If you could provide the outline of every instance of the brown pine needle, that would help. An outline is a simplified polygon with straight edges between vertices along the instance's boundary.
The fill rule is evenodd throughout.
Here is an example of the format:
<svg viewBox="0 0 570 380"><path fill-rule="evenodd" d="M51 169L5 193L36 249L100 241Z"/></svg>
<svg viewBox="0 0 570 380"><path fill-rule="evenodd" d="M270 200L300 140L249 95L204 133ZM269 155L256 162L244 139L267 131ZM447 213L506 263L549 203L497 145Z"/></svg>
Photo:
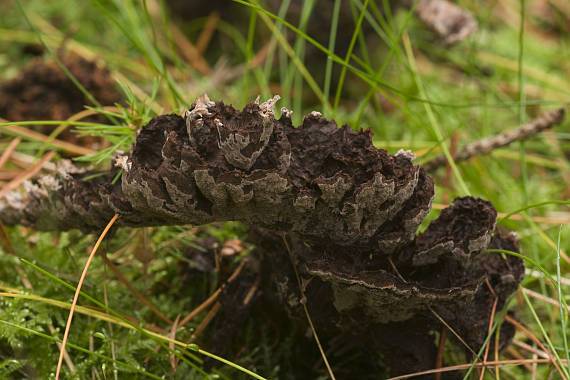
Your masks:
<svg viewBox="0 0 570 380"><path fill-rule="evenodd" d="M429 309L432 314L450 331L473 355L477 355L476 353L459 334L441 317L434 309L429 306L428 307Z"/></svg>
<svg viewBox="0 0 570 380"><path fill-rule="evenodd" d="M17 177L20 173L21 175L21 170L1 170L0 173L0 180L3 181L10 181Z"/></svg>
<svg viewBox="0 0 570 380"><path fill-rule="evenodd" d="M196 47L197 50L200 55L203 55L206 50L213 35L216 29L216 27L220 18L220 14L215 11L209 15L205 25L200 34L197 40Z"/></svg>
<svg viewBox="0 0 570 380"><path fill-rule="evenodd" d="M206 316L201 322L196 329L192 336L187 343L188 344L195 342L198 337L205 329L210 323L213 319L219 310L221 306L221 302L216 302L215 304Z"/></svg>
<svg viewBox="0 0 570 380"><path fill-rule="evenodd" d="M178 326L181 327L187 323L191 320L197 315L209 307L217 298L221 292L222 288L223 287L220 287L207 299L201 304L197 307L191 312L182 320Z"/></svg>
<svg viewBox="0 0 570 380"><path fill-rule="evenodd" d="M510 323L518 329L520 330L529 338L549 356L549 359L548 359L557 370L561 376L562 379L566 379L553 354L541 343L539 339L534 336L531 332L522 325L507 314L504 318L508 323Z"/></svg>
<svg viewBox="0 0 570 380"><path fill-rule="evenodd" d="M536 363L539 364L551 364L551 359L516 359L514 360L488 361L487 363L478 362L473 365L472 363L450 366L437 369L432 369L403 375L390 378L386 380L402 380L419 377L425 375L434 374L440 372L448 372L464 370L471 368L472 366L476 368L507 365L524 365ZM561 359L561 363L566 363L566 359Z"/></svg>
<svg viewBox="0 0 570 380"><path fill-rule="evenodd" d="M503 147L517 141L521 141L529 138L553 126L561 123L564 119L565 114L564 109L559 109L544 113L535 119L514 129L502 133L498 135L489 137L469 144L459 151L454 159L456 163L466 160L475 156L484 155L489 153L498 148ZM445 156L439 156L422 165L426 171L432 171L447 164L447 160Z"/></svg>
<svg viewBox="0 0 570 380"><path fill-rule="evenodd" d="M104 238L108 232L119 216L118 214L115 214L99 237L89 256L77 286L74 296L69 315L61 345L60 354L57 367L56 372L55 380L58 380L62 365L66 345L72 320L75 308L79 295L81 289L89 267L95 254Z"/></svg>
<svg viewBox="0 0 570 380"><path fill-rule="evenodd" d="M4 166L10 158L12 154L18 145L21 141L21 139L20 138L17 138L13 139L0 158L0 169L4 167Z"/></svg>
<svg viewBox="0 0 570 380"><path fill-rule="evenodd" d="M511 355L511 356L517 360L525 360L523 356L513 347L512 346L508 346L505 351ZM521 364L530 372L532 372L534 367L527 363L526 363ZM537 359L536 358L533 354L533 359ZM544 360L548 360L550 359L546 359ZM536 365L536 363L533 364Z"/></svg>
<svg viewBox="0 0 570 380"><path fill-rule="evenodd" d="M258 278L249 290L246 296L242 302L242 305L248 305L251 301L253 297L257 291L259 284L260 281L259 278Z"/></svg>
<svg viewBox="0 0 570 380"><path fill-rule="evenodd" d="M35 165L23 172L11 181L6 184L0 191L0 199L7 193L18 188L24 181L30 178L36 174L41 170L45 163L51 160L56 153L52 151L43 156Z"/></svg>
<svg viewBox="0 0 570 380"><path fill-rule="evenodd" d="M108 292L107 285L108 282L107 277L107 271L104 265L103 278L103 286L104 304L106 308L109 308ZM113 324L110 322L108 322L109 334L110 342L111 356L113 360L116 360L116 356L114 340ZM115 362L113 362L113 371L115 380L118 380L118 371L117 366ZM110 314L107 310L107 314ZM92 341L90 338L90 344Z"/></svg>
<svg viewBox="0 0 570 380"><path fill-rule="evenodd" d="M94 150L70 143L68 142L55 139L49 142L49 137L41 133L33 131L29 129L22 126L16 125L9 125L7 126L3 126L1 130L9 131L13 133L33 141L45 142L48 141L50 145L68 153L74 155L79 156L84 155L88 155L96 153ZM39 122L38 125L42 125Z"/></svg>
<svg viewBox="0 0 570 380"><path fill-rule="evenodd" d="M174 322L167 317L154 305L145 297L130 284L128 280L124 277L117 267L102 253L102 257L105 263L111 270L115 275L119 281L125 285L133 294L157 316L168 324L170 325Z"/></svg>
<svg viewBox="0 0 570 380"><path fill-rule="evenodd" d="M488 336L492 333L495 314L498 302L498 298L487 277L485 280L486 284L493 295L494 296L494 300L491 312L488 329ZM489 342L488 342L485 348L484 356L483 359L483 363L487 363L488 354L490 345ZM483 380L485 372L486 367L483 367L480 376L479 380Z"/></svg>
<svg viewBox="0 0 570 380"><path fill-rule="evenodd" d="M232 282L239 274L242 270L245 263L242 261L240 264L228 279L226 283L222 285L207 299L203 303L197 307L189 314L178 324L178 328L182 327L195 317L197 315L211 305L217 298L226 285L228 283Z"/></svg>
<svg viewBox="0 0 570 380"><path fill-rule="evenodd" d="M178 27L171 23L170 28L174 42L178 47L181 54L191 67L197 70L200 74L205 75L211 74L211 69L206 61L202 56L194 44L182 33Z"/></svg>
<svg viewBox="0 0 570 380"><path fill-rule="evenodd" d="M438 350L436 358L436 363L435 368L441 368L443 364L443 353L445 345L445 343L447 339L447 330L446 328L442 328L440 332L440 334L438 346ZM435 374L435 380L441 380L441 372L440 374L439 372Z"/></svg>
<svg viewBox="0 0 570 380"><path fill-rule="evenodd" d="M517 340L513 340L512 344L537 356L544 359L548 359L548 355L542 351L537 349L536 348L521 341Z"/></svg>
<svg viewBox="0 0 570 380"><path fill-rule="evenodd" d="M171 351L170 357L170 361L172 369L172 376L176 372L177 364L176 356L174 354L175 347L174 343L176 336L176 331L178 327L178 323L180 318L180 315L178 315L173 323L171 328L170 337L171 341L169 343L169 347Z"/></svg>
<svg viewBox="0 0 570 380"><path fill-rule="evenodd" d="M216 301L218 297L227 284L231 282L239 275L243 268L246 262L241 261L239 265L225 283L220 286L215 292L197 307L193 310L181 321L177 325L177 329L181 328L194 318L200 313L208 308L212 304ZM161 345L159 344L154 347L153 351L156 352L160 351ZM147 362L151 357L147 357L144 362Z"/></svg>
<svg viewBox="0 0 570 380"><path fill-rule="evenodd" d="M66 350L63 350L64 359L71 373L74 374L76 373L76 368L73 363L70 356L69 355ZM57 333L53 325L49 324L48 326L49 330L52 335L52 336L57 337ZM58 342L56 342L56 344L61 351L62 349L62 344Z"/></svg>

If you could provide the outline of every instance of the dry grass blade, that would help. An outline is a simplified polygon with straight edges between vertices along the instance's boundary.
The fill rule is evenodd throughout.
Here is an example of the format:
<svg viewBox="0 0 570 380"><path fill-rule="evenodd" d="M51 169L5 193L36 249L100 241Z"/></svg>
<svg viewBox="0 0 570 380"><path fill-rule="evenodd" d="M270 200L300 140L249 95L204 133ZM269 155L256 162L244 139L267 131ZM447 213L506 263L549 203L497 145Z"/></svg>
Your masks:
<svg viewBox="0 0 570 380"><path fill-rule="evenodd" d="M531 353L544 359L548 359L548 355L544 352L535 348L535 347L529 345L521 341L515 340L514 339L512 344Z"/></svg>
<svg viewBox="0 0 570 380"><path fill-rule="evenodd" d="M216 302L215 304L198 326L190 339L187 343L188 344L195 342L198 337L205 329L213 319L221 307L221 303L220 302Z"/></svg>
<svg viewBox="0 0 570 380"><path fill-rule="evenodd" d="M0 169L3 168L10 158L12 154L21 141L20 137L15 139L13 139L9 145L0 157Z"/></svg>
<svg viewBox="0 0 570 380"><path fill-rule="evenodd" d="M560 307L560 303L556 300L539 293L538 293L526 288L522 288L522 291L529 296L530 296L539 300L550 304L559 308ZM570 306L567 306L567 311L570 312Z"/></svg>
<svg viewBox="0 0 570 380"><path fill-rule="evenodd" d="M548 350L546 348L532 333L518 322L508 315L505 315L505 321L510 323L525 334L529 338L539 346L549 357L550 362L552 363L559 373L562 379L566 379L553 354Z"/></svg>
<svg viewBox="0 0 570 380"><path fill-rule="evenodd" d="M561 123L564 119L565 114L564 109L559 109L544 113L535 119L512 130L507 131L495 136L489 137L469 144L459 151L455 158L455 163L464 161L472 157L487 154L496 149L510 144L516 141L521 141L529 138L553 126ZM432 171L446 164L447 160L445 156L438 156L422 166L428 171Z"/></svg>
<svg viewBox="0 0 570 380"><path fill-rule="evenodd" d="M46 142L50 144L50 145L68 153L75 156L90 155L96 153L94 150L80 146L67 142L54 139L50 141L49 137L41 133L33 131L27 128L21 126L15 125L3 126L1 130L6 130L23 137L32 140L42 142ZM2 118L0 121L5 122Z"/></svg>
<svg viewBox="0 0 570 380"><path fill-rule="evenodd" d="M510 354L511 356L517 360L519 360L524 361L525 359L514 347L510 346L506 348L506 352ZM533 368L531 364L526 363L522 363L522 364L529 372L533 372ZM534 356L533 354L533 358L535 358ZM544 360L548 360L550 359L546 359Z"/></svg>
<svg viewBox="0 0 570 380"><path fill-rule="evenodd" d="M431 313L449 330L473 355L477 355L477 354L467 343L443 318L432 308L428 307Z"/></svg>
<svg viewBox="0 0 570 380"><path fill-rule="evenodd" d="M66 350L62 347L62 343L56 342L56 344L60 350L64 349L63 350L64 359L71 373L74 374L76 373L76 369L74 364L71 359L71 358ZM57 337L57 333L52 324L48 325L49 330L52 335L52 336Z"/></svg>
<svg viewBox="0 0 570 380"><path fill-rule="evenodd" d="M200 34L197 40L196 47L197 50L200 55L203 55L206 50L213 35L216 29L220 16L218 12L214 11L209 15L205 25Z"/></svg>
<svg viewBox="0 0 570 380"><path fill-rule="evenodd" d="M209 297L201 304L193 310L181 321L177 325L177 329L181 328L189 322L194 318L200 313L208 308L212 304L216 301L218 297L227 284L233 281L241 272L245 264L243 260L228 279L225 284L223 284ZM159 344L154 347L154 352L158 352L162 346ZM150 356L144 361L150 360Z"/></svg>
<svg viewBox="0 0 570 380"><path fill-rule="evenodd" d="M442 367L443 363L443 350L444 352L445 343L447 339L447 330L446 328L442 328L440 332L440 336L438 345L438 349L435 368L437 369ZM437 372L434 376L435 380L441 380L441 373Z"/></svg>
<svg viewBox="0 0 570 380"><path fill-rule="evenodd" d="M494 297L494 300L491 312L488 329L488 335L492 334L494 320L497 306L498 302L498 298L487 277L485 280L486 284L490 290ZM483 359L483 363L487 363L488 354L490 345L487 343L485 350ZM483 367L480 376L479 380L483 380L485 372L486 367Z"/></svg>
<svg viewBox="0 0 570 380"><path fill-rule="evenodd" d="M192 335L190 339L186 342L186 345L188 345L194 342L195 342L198 337L205 329L213 319L221 307L221 303L220 302L216 302L215 304L198 326L195 331ZM177 364L180 360L180 357L177 358Z"/></svg>
<svg viewBox="0 0 570 380"><path fill-rule="evenodd" d="M203 303L197 307L181 321L178 325L179 328L185 325L197 315L211 305L217 298L226 285L222 284L208 299L206 299ZM239 274L242 270L245 263L242 261L240 264L228 279L226 283L232 282Z"/></svg>
<svg viewBox="0 0 570 380"><path fill-rule="evenodd" d="M104 238L108 232L119 216L118 214L115 214L99 237L92 251L89 256L77 286L73 301L71 307L63 338L62 345L58 362L55 379L58 380L60 373L66 345L72 320L74 312L75 307L77 303L78 297L81 289L89 267L95 254Z"/></svg>
<svg viewBox="0 0 570 380"><path fill-rule="evenodd" d="M171 23L170 28L174 42L178 47L181 54L186 60L190 66L197 70L200 74L205 75L209 75L212 71L208 64L204 59L199 51L194 44L192 44L180 30L180 29Z"/></svg>
<svg viewBox="0 0 570 380"><path fill-rule="evenodd" d="M394 377L389 378L386 380L402 380L409 379L426 375L447 372L457 371L469 369L473 364L469 363L470 364L464 364L451 366L435 369L412 373ZM486 363L477 363L473 366L476 368L507 365L526 365L535 363L538 364L547 364L551 363L551 359L517 359L514 360L490 361ZM562 359L562 363L566 363L566 359Z"/></svg>
<svg viewBox="0 0 570 380"><path fill-rule="evenodd" d="M111 322L108 322L109 334L110 342L111 356L113 360L116 360L116 356L114 340L113 336L114 334L113 330L113 326ZM107 278L107 274L106 267L104 267L103 289L104 299L105 308L109 308L109 304L107 286L108 281ZM116 363L113 363L113 371L115 380L118 380L118 373ZM90 336L90 346L93 342ZM107 311L108 315L110 313Z"/></svg>
<svg viewBox="0 0 570 380"><path fill-rule="evenodd" d="M180 318L180 315L178 315L171 327L170 336L171 342L169 342L169 347L171 351L170 357L170 361L172 370L172 376L176 372L177 364L176 358L174 354L175 346L173 341L175 340L176 336L176 331L178 327L178 323Z"/></svg>
<svg viewBox="0 0 570 380"><path fill-rule="evenodd" d="M11 181L4 186L0 191L0 199L4 197L5 194L16 189L26 180L30 178L39 172L45 164L53 158L56 153L52 151L43 156L35 165L30 168L19 175Z"/></svg>
<svg viewBox="0 0 570 380"><path fill-rule="evenodd" d="M16 151L12 153L10 162L19 167L24 169L27 168L35 163L37 159L36 157L23 153ZM46 162L42 168L53 173L56 169L56 164L51 162Z"/></svg>

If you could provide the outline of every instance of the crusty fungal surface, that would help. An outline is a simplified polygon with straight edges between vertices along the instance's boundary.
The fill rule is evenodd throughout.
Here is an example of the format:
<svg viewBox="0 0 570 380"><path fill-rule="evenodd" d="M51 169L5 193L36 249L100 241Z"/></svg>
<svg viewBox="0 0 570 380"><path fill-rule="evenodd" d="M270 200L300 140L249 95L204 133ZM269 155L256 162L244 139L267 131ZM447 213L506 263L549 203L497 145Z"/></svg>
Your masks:
<svg viewBox="0 0 570 380"><path fill-rule="evenodd" d="M117 158L114 170L97 177L63 162L55 175L26 184L26 191L11 193L0 201L0 218L4 224L23 224L45 230L81 229L85 231L96 231L103 228L115 213L121 214L116 224L137 227L142 226L209 223L214 221L239 220L251 226L251 240L257 247L251 258L255 263L251 280L264 282L260 288L292 316L304 318L302 303L306 296L313 321L333 337L337 332L353 337L369 336L369 345L384 350L386 364L397 374L402 356L418 365L404 368L420 370L433 363L436 352L430 332L450 327L462 337L471 350L478 351L486 339L492 306L497 299L497 313L522 281L524 269L521 258L484 253L488 247L519 251L514 237L495 232L497 214L490 202L470 197L458 198L416 238L416 230L430 209L434 193L434 184L422 168L412 162L413 155L403 151L393 155L373 146L370 131L354 131L345 125L341 128L315 111L306 116L301 126L294 128L286 109L279 121L274 118L273 109L278 98L250 103L241 111L203 96L194 102L183 118L177 115L158 116L141 129L131 153ZM411 338L418 344L378 342L372 338L387 335ZM502 348L510 341L514 331L504 328L498 341ZM290 257L298 269L304 289L302 297ZM123 170L121 181L111 184L120 166ZM288 253L281 232L287 232Z"/></svg>
<svg viewBox="0 0 570 380"><path fill-rule="evenodd" d="M119 224L133 226L176 224L201 224L223 220L238 220L267 228L294 232L311 242L327 241L334 245L350 246L359 250L373 250L387 254L410 239L428 210L433 194L433 183L405 151L394 156L372 146L371 131L356 132L347 126L340 127L315 112L306 116L301 126L294 128L287 113L276 121L272 111L278 96L263 103L250 103L241 112L220 102L214 103L205 96L195 101L183 118L177 115L166 115L155 118L141 130L131 155L118 159L124 170L121 181L115 185L109 184L114 172L90 181L81 180L84 176L65 166L54 179L33 183L25 194L13 194L0 203L1 219L8 224L22 223L43 229L60 229L79 228L85 231L95 231L103 227L114 213L120 213Z"/></svg>
<svg viewBox="0 0 570 380"><path fill-rule="evenodd" d="M497 311L501 310L524 276L524 265L520 258L483 252L489 247L518 252L518 246L513 235L494 232L496 212L489 202L467 197L457 199L422 235L399 248L389 257L353 255L344 248L313 247L293 236L288 239L288 245L295 256L306 300L313 322L319 329L321 341L334 340L338 346L339 335L343 337L342 346L354 346L382 352L384 366L390 368L392 376L432 369L438 351L433 335L434 331L448 330L448 336L469 355L480 350L487 337L493 303L497 301ZM256 253L262 257L265 293L277 301L292 317L304 320L305 316L295 274L281 236L269 231L257 229L251 240L258 246ZM503 325L498 341L500 350L509 344L514 334L512 325ZM432 251L426 249L428 241L438 248ZM464 342L455 341L455 332ZM494 337L490 344L495 345Z"/></svg>

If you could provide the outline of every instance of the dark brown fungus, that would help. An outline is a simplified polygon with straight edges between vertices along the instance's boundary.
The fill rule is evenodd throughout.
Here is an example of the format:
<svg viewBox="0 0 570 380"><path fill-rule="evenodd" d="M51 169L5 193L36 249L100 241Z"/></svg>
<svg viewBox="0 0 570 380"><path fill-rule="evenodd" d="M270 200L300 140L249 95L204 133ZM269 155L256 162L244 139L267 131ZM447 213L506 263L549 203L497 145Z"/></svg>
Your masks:
<svg viewBox="0 0 570 380"><path fill-rule="evenodd" d="M124 170L120 181L112 185L111 180L118 169L89 181L81 180L86 174L68 164L61 164L58 173L26 184L26 191L7 194L0 202L0 219L7 224L25 224L37 229L54 230L77 228L89 232L101 230L115 213L119 213L118 225L137 227L159 225L198 224L237 219L251 227L250 241L256 245L246 277L252 282L259 278L265 298L294 318L304 318L299 287L281 233L285 232L299 273L306 287L305 292L311 314L325 339L342 336L348 346L359 348L362 343L384 352L382 362L395 373L433 367L436 350L432 333L443 328L440 317L461 336L470 348L465 351L480 349L486 337L492 305L497 294L499 310L516 289L524 274L522 259L483 252L491 246L518 251L516 240L495 231L496 212L490 202L470 197L458 198L421 234L416 237L416 230L430 209L434 193L433 181L413 160L411 153L403 151L393 155L373 146L370 131L356 131L323 118L317 111L307 115L299 127L292 127L289 110L283 109L280 120L274 119L273 108L278 98L250 103L241 111L203 96L195 101L184 116L166 115L156 117L140 131L131 153L115 160ZM504 328L501 333L500 346L508 344L514 331ZM234 283L226 292L236 289L243 293L244 288ZM398 363L403 357L411 365L404 367Z"/></svg>

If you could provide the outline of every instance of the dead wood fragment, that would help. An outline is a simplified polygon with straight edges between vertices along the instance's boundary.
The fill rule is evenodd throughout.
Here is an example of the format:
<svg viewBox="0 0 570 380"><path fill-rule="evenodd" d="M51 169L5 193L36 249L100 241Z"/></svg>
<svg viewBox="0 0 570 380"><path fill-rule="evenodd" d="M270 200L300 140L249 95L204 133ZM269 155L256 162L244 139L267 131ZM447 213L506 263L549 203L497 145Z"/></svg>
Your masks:
<svg viewBox="0 0 570 380"><path fill-rule="evenodd" d="M62 166L57 174L27 185L27 194L12 193L0 206L1 218L6 224L24 224L40 229L57 230L77 228L87 232L99 230L115 212L121 214L118 224L136 227L156 225L201 224L226 220L237 220L271 229L295 232L309 241L323 242L323 236L332 245L350 246L357 250L381 249L382 254L387 254L410 239L428 211L433 195L433 183L420 168L411 161L407 153L392 155L373 146L370 131L355 132L347 126L340 128L317 113L306 115L303 125L294 129L286 111L281 119L275 121L272 109L277 97L264 103L250 103L240 112L222 103L215 103L206 98L197 100L186 114L186 120L177 115L166 115L155 118L141 130L131 154L120 159L124 170L121 183L112 185L109 180L115 173L108 173L91 181L81 180L88 174L68 165Z"/></svg>
<svg viewBox="0 0 570 380"><path fill-rule="evenodd" d="M502 133L498 135L489 137L469 144L459 151L454 158L455 162L459 162L464 161L476 156L488 154L494 150L508 145L514 142L525 140L549 128L561 123L564 119L565 113L564 109L559 109L546 112L531 121L516 128ZM435 158L423 165L423 168L428 171L432 171L443 166L447 163L446 157L442 155Z"/></svg>
<svg viewBox="0 0 570 380"><path fill-rule="evenodd" d="M489 202L469 197L457 199L416 239L416 230L431 207L435 187L424 169L413 163L411 153L402 151L393 156L373 146L370 131L354 131L345 125L341 128L315 111L306 116L301 127L292 127L289 110L283 109L280 120L274 119L273 108L278 98L250 103L241 111L203 96L195 101L183 118L177 115L158 116L141 129L131 152L115 161L123 170L121 181L111 184L118 168L90 180L83 180L90 172L81 171L67 163L60 164L57 173L26 184L26 193L13 192L0 199L0 220L6 224L24 224L42 230L63 230L77 228L89 232L100 230L115 213L121 214L116 224L135 227L180 224L203 224L216 221L239 220L249 225L253 233L249 240L257 246L245 271L249 283L229 285L220 301L223 315L235 317L238 309L247 314L253 304L251 289L258 287L291 316L305 319L295 274L280 234L287 231L292 254L303 284L311 317L324 341L340 334L348 339L367 337L369 346L384 351L384 361L396 375L402 369L397 362L406 363L406 370L420 370L433 365L437 353L430 332L442 329L441 322L431 312L436 311L476 351L483 343L487 334L490 308L495 298L484 284L486 277L498 296L499 311L525 274L521 259L483 253L489 246L517 251L515 239L494 232L497 213ZM500 344L507 345L512 334L503 329ZM244 299L248 302L239 306L231 304ZM224 305L230 305L232 312L224 311Z"/></svg>
<svg viewBox="0 0 570 380"><path fill-rule="evenodd" d="M415 9L415 12L419 19L436 32L446 45L451 45L463 40L476 31L478 26L476 19L471 13L461 8L452 2L445 0L419 0Z"/></svg>

